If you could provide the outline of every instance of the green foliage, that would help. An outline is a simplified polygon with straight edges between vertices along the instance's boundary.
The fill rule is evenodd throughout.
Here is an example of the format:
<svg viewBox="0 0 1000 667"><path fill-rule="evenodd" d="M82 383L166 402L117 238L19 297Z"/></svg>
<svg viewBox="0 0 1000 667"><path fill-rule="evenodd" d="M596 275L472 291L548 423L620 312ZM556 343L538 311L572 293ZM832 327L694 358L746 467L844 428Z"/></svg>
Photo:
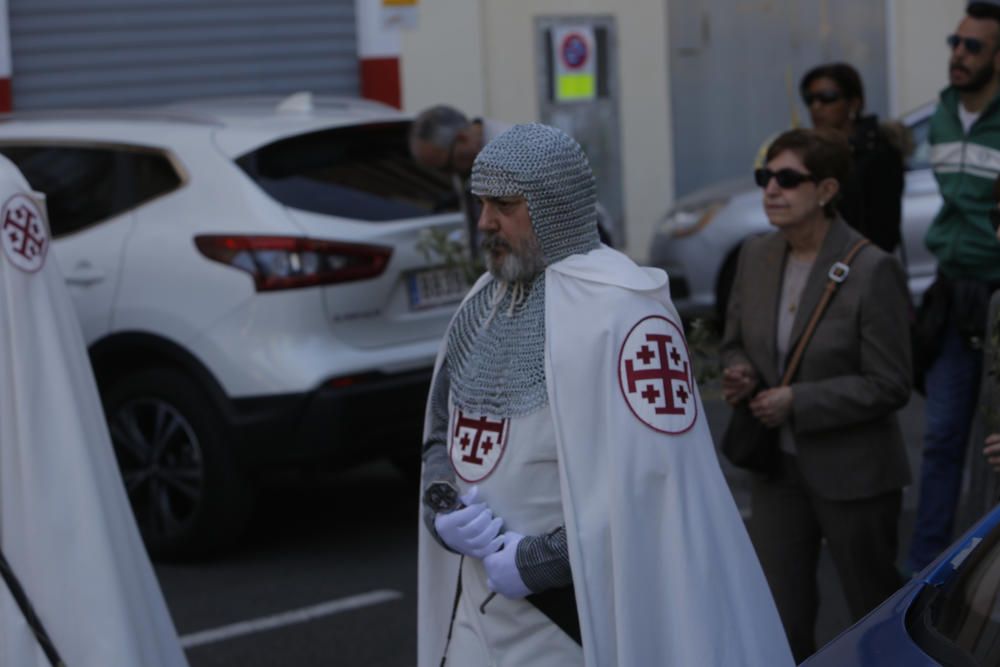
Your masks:
<svg viewBox="0 0 1000 667"><path fill-rule="evenodd" d="M464 235L457 239L445 229L434 228L421 230L416 246L417 249L429 263L441 263L446 266L459 268L470 285L484 272L485 268L481 259L472 260Z"/></svg>
<svg viewBox="0 0 1000 667"><path fill-rule="evenodd" d="M698 384L703 387L719 379L720 373L718 357L719 335L712 321L701 318L697 318L689 322L687 329L687 341L691 353L695 378Z"/></svg>

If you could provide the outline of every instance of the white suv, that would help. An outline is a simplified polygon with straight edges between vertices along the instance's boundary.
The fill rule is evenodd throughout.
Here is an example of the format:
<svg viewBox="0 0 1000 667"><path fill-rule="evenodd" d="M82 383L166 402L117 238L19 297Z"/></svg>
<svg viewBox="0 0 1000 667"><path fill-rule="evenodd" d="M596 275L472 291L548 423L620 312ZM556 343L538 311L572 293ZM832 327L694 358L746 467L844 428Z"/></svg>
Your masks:
<svg viewBox="0 0 1000 667"><path fill-rule="evenodd" d="M346 464L386 454L417 463L423 406L435 353L449 318L468 285L457 270L429 260L417 247L423 230L438 229L445 235L461 228L461 216L447 179L416 167L407 151L408 117L377 103L299 95L287 100L221 100L160 109L11 115L0 122L0 151L19 167L34 188L47 195L55 256L69 286L90 351L125 483L148 548L156 556L190 555L218 545L240 531L250 507L250 474L264 466Z"/></svg>

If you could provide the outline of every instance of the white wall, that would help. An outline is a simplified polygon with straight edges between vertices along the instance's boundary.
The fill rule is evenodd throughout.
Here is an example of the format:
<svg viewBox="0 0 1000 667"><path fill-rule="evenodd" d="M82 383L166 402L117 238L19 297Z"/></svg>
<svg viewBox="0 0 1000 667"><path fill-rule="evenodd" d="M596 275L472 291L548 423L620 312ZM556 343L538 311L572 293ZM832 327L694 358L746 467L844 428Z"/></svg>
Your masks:
<svg viewBox="0 0 1000 667"><path fill-rule="evenodd" d="M938 94L948 83L947 65L949 54L945 41L947 35L951 34L963 16L967 0L887 0L887 20L890 32L890 99L892 115L899 115L913 109L930 100L936 99Z"/></svg>
<svg viewBox="0 0 1000 667"><path fill-rule="evenodd" d="M418 6L418 25L414 28L401 30L401 69L403 109L414 113L434 104L449 104L472 116L486 114L484 70L481 43L481 0L422 0Z"/></svg>
<svg viewBox="0 0 1000 667"><path fill-rule="evenodd" d="M673 170L670 109L667 98L666 0L421 0L419 27L404 33L402 42L403 106L413 112L436 103L449 103L472 115L482 114L512 123L538 119L534 16L615 15L620 47L620 109L627 252L645 262L653 228L673 199Z"/></svg>

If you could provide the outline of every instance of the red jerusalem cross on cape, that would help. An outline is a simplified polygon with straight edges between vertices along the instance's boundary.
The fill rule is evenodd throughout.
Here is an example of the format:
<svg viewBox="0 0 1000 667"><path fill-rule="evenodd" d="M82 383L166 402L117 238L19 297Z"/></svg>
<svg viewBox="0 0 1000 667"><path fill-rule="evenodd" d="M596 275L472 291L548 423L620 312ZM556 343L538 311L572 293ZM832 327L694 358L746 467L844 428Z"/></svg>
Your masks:
<svg viewBox="0 0 1000 667"><path fill-rule="evenodd" d="M493 419L487 416L471 417L463 413L461 409L456 408L453 413L451 430L450 457L453 467L460 478L469 483L479 482L489 476L497 466L504 452L509 428L509 420L500 418Z"/></svg>
<svg viewBox="0 0 1000 667"><path fill-rule="evenodd" d="M697 404L688 349L681 328L663 316L650 316L641 320L631 329L622 347L619 359L619 381L622 393L632 412L638 419L654 430L669 434L679 434L688 431L695 423L697 416Z"/></svg>

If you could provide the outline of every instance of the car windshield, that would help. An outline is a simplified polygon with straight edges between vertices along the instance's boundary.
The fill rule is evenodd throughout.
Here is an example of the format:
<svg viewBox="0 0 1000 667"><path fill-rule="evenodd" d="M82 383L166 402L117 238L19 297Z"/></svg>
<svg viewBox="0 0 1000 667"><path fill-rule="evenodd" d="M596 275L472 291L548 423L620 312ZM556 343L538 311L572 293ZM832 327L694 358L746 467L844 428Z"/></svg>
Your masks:
<svg viewBox="0 0 1000 667"><path fill-rule="evenodd" d="M411 159L407 143L408 121L344 127L299 135L269 144L237 159L237 164L270 196L289 207L321 214L371 221L397 220L459 210L458 199L446 175L421 168Z"/></svg>
<svg viewBox="0 0 1000 667"><path fill-rule="evenodd" d="M993 528L968 557L968 562L964 563L957 578L945 586L932 608L931 619L934 628L945 638L975 660L976 664L993 665L1000 661L1000 585L1000 529Z"/></svg>

